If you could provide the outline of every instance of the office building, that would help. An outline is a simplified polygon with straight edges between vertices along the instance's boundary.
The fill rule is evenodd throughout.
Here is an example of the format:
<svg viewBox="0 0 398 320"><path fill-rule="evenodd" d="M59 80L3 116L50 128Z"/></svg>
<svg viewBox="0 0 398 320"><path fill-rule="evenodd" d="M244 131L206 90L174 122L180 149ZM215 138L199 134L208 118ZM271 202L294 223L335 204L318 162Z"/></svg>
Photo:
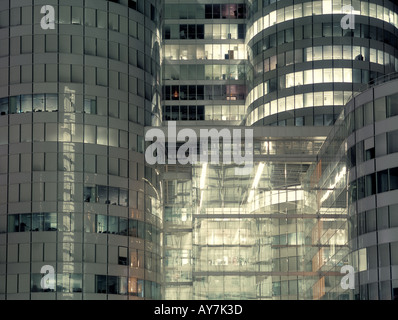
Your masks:
<svg viewBox="0 0 398 320"><path fill-rule="evenodd" d="M160 182L156 171L146 167L144 159L144 126L160 124L160 41L159 20L161 9L159 1L52 1L28 1L0 1L0 93L1 179L0 194L1 256L0 294L2 299L107 299L146 298L157 299L161 297L161 246L162 212L158 192ZM41 11L45 5L55 8L55 29L43 29L40 22L46 17ZM45 283L41 283L43 266L51 266L56 274Z"/></svg>
<svg viewBox="0 0 398 320"><path fill-rule="evenodd" d="M398 72L398 10L396 1L372 1L204 0L133 0L13 1L0 2L0 299L239 299L243 300L392 299L398 295L396 208L397 81L392 73ZM204 129L240 130L243 134L238 142L218 144L223 139L209 139L210 154L224 156L234 144L253 155L253 168L237 173L237 163L223 162L173 163L149 165L144 153L151 142L144 138L151 129L161 129L169 139L168 126L175 124L177 130L189 128L198 134ZM42 29L42 6L55 7L55 29ZM355 272L355 289L343 289L341 267L352 266ZM354 29L341 27L347 5L355 8ZM185 141L166 142L167 156L172 155ZM54 270L54 277L44 275L43 266ZM253 133L253 143L244 144L249 131Z"/></svg>

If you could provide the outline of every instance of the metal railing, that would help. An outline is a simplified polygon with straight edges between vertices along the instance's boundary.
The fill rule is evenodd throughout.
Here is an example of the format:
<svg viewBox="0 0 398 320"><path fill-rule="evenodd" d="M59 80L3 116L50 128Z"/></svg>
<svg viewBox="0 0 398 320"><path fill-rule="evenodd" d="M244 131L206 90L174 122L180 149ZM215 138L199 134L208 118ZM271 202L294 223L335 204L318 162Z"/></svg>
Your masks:
<svg viewBox="0 0 398 320"><path fill-rule="evenodd" d="M392 80L398 79L398 72L392 72L394 73L387 74L372 80L367 83L362 85L359 90L359 91L354 92L351 96L346 102L346 104L356 97L357 96L367 90L376 86Z"/></svg>

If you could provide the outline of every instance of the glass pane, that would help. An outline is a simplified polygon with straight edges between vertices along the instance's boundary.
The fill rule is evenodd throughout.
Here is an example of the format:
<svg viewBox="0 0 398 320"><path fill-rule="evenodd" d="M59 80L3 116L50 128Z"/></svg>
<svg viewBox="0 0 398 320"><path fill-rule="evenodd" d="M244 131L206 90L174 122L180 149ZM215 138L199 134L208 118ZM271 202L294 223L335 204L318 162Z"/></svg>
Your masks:
<svg viewBox="0 0 398 320"><path fill-rule="evenodd" d="M108 231L107 216L103 215L96 215L96 232L99 233L107 233Z"/></svg>
<svg viewBox="0 0 398 320"><path fill-rule="evenodd" d="M109 229L108 227L109 233L114 234L118 234L118 217L109 216Z"/></svg>
<svg viewBox="0 0 398 320"><path fill-rule="evenodd" d="M8 232L19 232L20 227L19 222L19 215L17 214L15 215L8 215Z"/></svg>
<svg viewBox="0 0 398 320"><path fill-rule="evenodd" d="M42 213L38 214L34 214L32 218L32 231L44 231L44 214Z"/></svg>
<svg viewBox="0 0 398 320"><path fill-rule="evenodd" d="M129 220L129 236L132 237L137 237L138 235L138 221L136 220Z"/></svg>
<svg viewBox="0 0 398 320"><path fill-rule="evenodd" d="M124 235L127 236L128 234L128 219L123 218L119 218L119 233L120 235Z"/></svg>

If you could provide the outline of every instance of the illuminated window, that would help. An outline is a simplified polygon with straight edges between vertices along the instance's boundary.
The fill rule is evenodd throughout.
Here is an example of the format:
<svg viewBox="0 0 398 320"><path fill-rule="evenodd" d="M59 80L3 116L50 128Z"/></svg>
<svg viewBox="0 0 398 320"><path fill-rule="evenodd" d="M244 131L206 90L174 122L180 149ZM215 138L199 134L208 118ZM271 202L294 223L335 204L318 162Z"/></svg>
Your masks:
<svg viewBox="0 0 398 320"><path fill-rule="evenodd" d="M313 48L313 59L314 61L321 60L322 60L322 46L318 46Z"/></svg>
<svg viewBox="0 0 398 320"><path fill-rule="evenodd" d="M293 6L289 6L285 8L285 21L288 20L294 19L293 18Z"/></svg>
<svg viewBox="0 0 398 320"><path fill-rule="evenodd" d="M331 68L326 68L328 69L324 69L323 76L324 74L324 81L322 81L326 83L330 82L333 82L333 69Z"/></svg>
<svg viewBox="0 0 398 320"><path fill-rule="evenodd" d="M352 69L346 68L344 68L344 82L349 82L347 83L352 82Z"/></svg>
<svg viewBox="0 0 398 320"><path fill-rule="evenodd" d="M334 68L333 70L334 76L333 74L334 79L334 82L343 82L343 69L341 68Z"/></svg>
<svg viewBox="0 0 398 320"><path fill-rule="evenodd" d="M333 59L333 53L332 46L323 46L323 58L324 60L328 60Z"/></svg>
<svg viewBox="0 0 398 320"><path fill-rule="evenodd" d="M298 86L303 84L303 73L301 70L300 72L296 72L295 75L295 85Z"/></svg>
<svg viewBox="0 0 398 320"><path fill-rule="evenodd" d="M301 3L299 4L294 5L294 16L295 20L297 18L301 18L302 16L302 5Z"/></svg>
<svg viewBox="0 0 398 320"><path fill-rule="evenodd" d="M332 106L333 104L333 91L327 91L329 92L324 92L324 105L328 105Z"/></svg>
<svg viewBox="0 0 398 320"><path fill-rule="evenodd" d="M314 74L314 83L322 83L323 81L323 70L321 69L317 69L313 70Z"/></svg>
<svg viewBox="0 0 398 320"><path fill-rule="evenodd" d="M303 14L304 18L306 16L311 16L312 14L312 2L310 1L311 2L307 2L303 4L304 16Z"/></svg>
<svg viewBox="0 0 398 320"><path fill-rule="evenodd" d="M342 59L342 46L340 45L334 45L333 48L333 59Z"/></svg>
<svg viewBox="0 0 398 320"><path fill-rule="evenodd" d="M313 82L313 70L305 70L304 73L304 84L312 84Z"/></svg>
<svg viewBox="0 0 398 320"><path fill-rule="evenodd" d="M295 95L295 109L303 108L303 94L298 94L300 95Z"/></svg>
<svg viewBox="0 0 398 320"><path fill-rule="evenodd" d="M313 93L305 93L304 96L304 107L312 107L313 105Z"/></svg>
<svg viewBox="0 0 398 320"><path fill-rule="evenodd" d="M344 45L343 48L343 59L350 60L352 59L351 54L352 53L351 50L351 46L348 46Z"/></svg>
<svg viewBox="0 0 398 320"><path fill-rule="evenodd" d="M314 95L314 106L323 106L323 92L315 92Z"/></svg>
<svg viewBox="0 0 398 320"><path fill-rule="evenodd" d="M290 73L292 74L287 74L286 77L286 88L289 88L294 86L294 81L295 83L294 77L294 73Z"/></svg>
<svg viewBox="0 0 398 320"><path fill-rule="evenodd" d="M313 14L316 15L321 15L322 13L322 1L314 1L313 4Z"/></svg>
<svg viewBox="0 0 398 320"><path fill-rule="evenodd" d="M330 0L323 0L322 2L323 6L323 10L322 13L325 14L331 14L333 12L332 9L332 1Z"/></svg>

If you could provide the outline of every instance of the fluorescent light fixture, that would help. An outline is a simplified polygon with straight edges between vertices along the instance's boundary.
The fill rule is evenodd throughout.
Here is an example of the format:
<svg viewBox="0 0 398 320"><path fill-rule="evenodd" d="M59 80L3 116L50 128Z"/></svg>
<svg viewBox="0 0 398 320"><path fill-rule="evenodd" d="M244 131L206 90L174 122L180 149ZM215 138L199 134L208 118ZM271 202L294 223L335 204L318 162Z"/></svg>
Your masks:
<svg viewBox="0 0 398 320"><path fill-rule="evenodd" d="M258 168L257 172L253 181L252 189L256 189L257 187L262 174L263 170L265 166L266 165L262 162L260 162Z"/></svg>
<svg viewBox="0 0 398 320"><path fill-rule="evenodd" d="M205 187L205 182L207 170L207 163L205 163L202 165L202 169L200 181L200 189L204 189Z"/></svg>
<svg viewBox="0 0 398 320"><path fill-rule="evenodd" d="M200 210L202 206L204 195L205 182L206 178L207 170L207 166L208 166L207 162L205 163L203 163L202 168L200 180L200 184L199 187L201 191L200 196L200 203L198 209L198 215L200 212Z"/></svg>
<svg viewBox="0 0 398 320"><path fill-rule="evenodd" d="M253 182L251 190L250 190L247 202L251 202L253 199L254 195L254 191L257 187L264 169L265 165L265 163L264 162L260 162L254 179Z"/></svg>
<svg viewBox="0 0 398 320"><path fill-rule="evenodd" d="M199 209L198 212L199 214L200 209L202 206L202 204L204 196L204 191L201 191L200 200L199 208L197 209Z"/></svg>

